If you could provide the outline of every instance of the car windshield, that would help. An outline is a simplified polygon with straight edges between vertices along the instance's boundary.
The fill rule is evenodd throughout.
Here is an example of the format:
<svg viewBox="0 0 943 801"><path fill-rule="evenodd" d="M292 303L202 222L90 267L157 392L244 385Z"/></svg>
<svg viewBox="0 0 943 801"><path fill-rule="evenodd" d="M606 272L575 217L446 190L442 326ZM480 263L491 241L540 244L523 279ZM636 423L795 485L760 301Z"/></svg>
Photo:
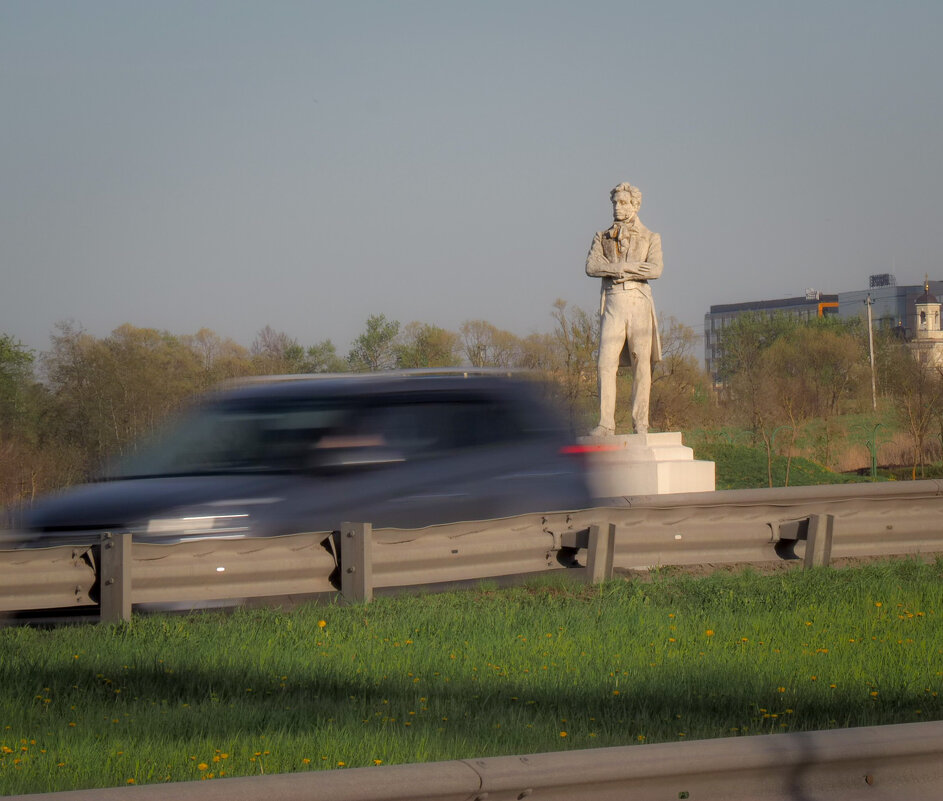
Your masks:
<svg viewBox="0 0 943 801"><path fill-rule="evenodd" d="M109 466L105 473L105 478L120 478L243 472L280 472L306 469L318 448L330 447L351 415L351 410L340 405L296 406L269 405L262 408L239 406L211 406L194 410L144 443L133 453Z"/></svg>

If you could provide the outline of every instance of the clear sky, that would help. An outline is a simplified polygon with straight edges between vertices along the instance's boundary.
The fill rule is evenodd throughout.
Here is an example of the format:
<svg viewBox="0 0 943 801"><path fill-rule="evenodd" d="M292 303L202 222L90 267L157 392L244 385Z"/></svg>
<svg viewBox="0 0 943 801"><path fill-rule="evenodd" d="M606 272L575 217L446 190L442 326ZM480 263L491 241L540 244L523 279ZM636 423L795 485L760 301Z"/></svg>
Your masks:
<svg viewBox="0 0 943 801"><path fill-rule="evenodd" d="M457 329L463 320L481 318L521 335L549 330L556 297L591 310L598 302L598 282L583 273L592 234L610 223L609 188L625 179L643 189L642 222L662 235L666 270L653 287L658 310L700 330L710 304L866 288L870 273L894 272L900 284L943 278L943 203L943 2L834 2L570 1L426 2L171 0L0 0L0 330L42 351L57 320L73 319L98 337L124 322L186 334L206 326L245 345L267 324L309 345L330 336L344 353L370 313Z"/></svg>

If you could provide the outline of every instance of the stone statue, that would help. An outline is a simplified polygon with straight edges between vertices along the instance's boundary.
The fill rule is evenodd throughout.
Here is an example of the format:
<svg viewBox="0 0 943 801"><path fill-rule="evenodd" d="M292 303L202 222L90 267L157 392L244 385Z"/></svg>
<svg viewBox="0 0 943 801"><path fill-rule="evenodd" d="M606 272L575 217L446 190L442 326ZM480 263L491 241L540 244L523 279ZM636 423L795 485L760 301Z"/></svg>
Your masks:
<svg viewBox="0 0 943 801"><path fill-rule="evenodd" d="M590 436L613 436L615 431L616 374L620 364L633 367L632 417L635 433L644 435L648 430L652 365L661 359L661 346L649 280L660 277L663 267L660 235L646 228L636 216L642 200L641 190L627 183L620 183L610 192L614 222L611 228L596 233L586 261L586 275L601 278L601 321L598 357L598 382L600 401L600 424L590 432Z"/></svg>

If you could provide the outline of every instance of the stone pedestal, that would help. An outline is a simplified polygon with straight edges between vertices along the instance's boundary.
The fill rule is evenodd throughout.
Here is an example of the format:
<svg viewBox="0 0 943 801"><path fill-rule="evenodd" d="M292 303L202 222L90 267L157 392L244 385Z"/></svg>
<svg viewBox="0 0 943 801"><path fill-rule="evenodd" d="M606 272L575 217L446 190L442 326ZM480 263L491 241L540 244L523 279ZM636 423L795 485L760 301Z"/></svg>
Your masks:
<svg viewBox="0 0 943 801"><path fill-rule="evenodd" d="M582 437L577 440L587 450L591 488L596 498L715 491L715 466L713 462L694 460L692 449L683 445L680 431L644 434L616 435L605 437Z"/></svg>

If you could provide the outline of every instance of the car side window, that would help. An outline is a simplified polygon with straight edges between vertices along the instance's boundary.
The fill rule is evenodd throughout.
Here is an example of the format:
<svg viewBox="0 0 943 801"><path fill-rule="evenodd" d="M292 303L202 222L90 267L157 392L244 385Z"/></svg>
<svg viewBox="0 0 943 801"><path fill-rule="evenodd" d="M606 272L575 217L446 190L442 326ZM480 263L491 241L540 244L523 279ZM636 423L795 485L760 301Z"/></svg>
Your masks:
<svg viewBox="0 0 943 801"><path fill-rule="evenodd" d="M518 439L524 436L520 425L506 405L490 401L455 401L392 403L371 409L363 418L361 432L372 431L380 434L389 447L400 452L407 458L419 458L475 448Z"/></svg>

